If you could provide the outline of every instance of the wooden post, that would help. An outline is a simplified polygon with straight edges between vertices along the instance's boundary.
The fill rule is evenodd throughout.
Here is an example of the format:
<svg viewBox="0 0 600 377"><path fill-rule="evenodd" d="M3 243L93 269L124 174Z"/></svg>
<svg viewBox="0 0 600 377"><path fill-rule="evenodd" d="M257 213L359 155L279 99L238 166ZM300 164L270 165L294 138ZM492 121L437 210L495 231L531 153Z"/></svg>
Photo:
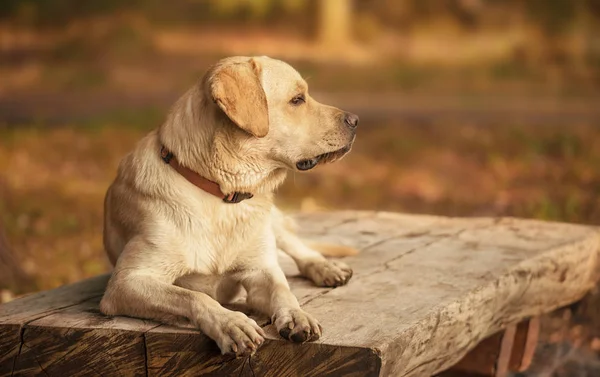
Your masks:
<svg viewBox="0 0 600 377"><path fill-rule="evenodd" d="M514 347L512 352L508 369L513 372L523 372L531 365L538 341L540 329L540 321L539 317L534 317L517 325L517 330L515 336Z"/></svg>
<svg viewBox="0 0 600 377"><path fill-rule="evenodd" d="M439 375L440 377L471 376L506 377L509 372L520 372L526 370L531 363L539 335L539 318L535 317L517 324L509 325L506 329L487 338L481 342L461 360L448 371Z"/></svg>

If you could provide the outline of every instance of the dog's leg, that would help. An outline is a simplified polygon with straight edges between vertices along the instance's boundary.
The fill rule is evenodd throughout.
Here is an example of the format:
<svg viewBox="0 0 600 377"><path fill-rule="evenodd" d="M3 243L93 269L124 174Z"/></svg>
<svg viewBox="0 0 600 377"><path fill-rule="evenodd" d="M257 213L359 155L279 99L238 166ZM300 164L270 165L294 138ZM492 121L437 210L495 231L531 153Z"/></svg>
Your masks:
<svg viewBox="0 0 600 377"><path fill-rule="evenodd" d="M274 231L276 239L276 246L280 249L294 260L301 274L311 280L318 286L334 287L344 285L349 281L352 275L352 269L347 265L340 261L328 260L320 253L310 248L297 236L286 227L284 221L290 221L281 218L274 222Z"/></svg>
<svg viewBox="0 0 600 377"><path fill-rule="evenodd" d="M151 246L142 243L130 242L122 254L110 280L100 306L101 312L107 315L123 315L156 320L162 322L170 322L173 317L181 317L185 318L217 343L223 354L232 353L239 355L252 354L264 340L264 332L254 321L241 312L232 311L225 308L207 294L186 289L172 284L175 278L167 273L173 269L165 268L159 264L147 264L156 267L143 268L132 258L128 258L128 252L135 248Z"/></svg>
<svg viewBox="0 0 600 377"><path fill-rule="evenodd" d="M243 272L240 281L248 293L247 304L252 308L270 316L280 335L286 339L296 342L303 342L318 339L322 333L321 327L317 320L300 308L298 301L290 289L284 273L276 263L271 263L269 267L258 270Z"/></svg>
<svg viewBox="0 0 600 377"><path fill-rule="evenodd" d="M175 285L188 289L204 293L208 295L221 304L228 304L232 302L240 296L242 286L238 281L229 276L206 276L195 274L193 275L187 275L176 280Z"/></svg>

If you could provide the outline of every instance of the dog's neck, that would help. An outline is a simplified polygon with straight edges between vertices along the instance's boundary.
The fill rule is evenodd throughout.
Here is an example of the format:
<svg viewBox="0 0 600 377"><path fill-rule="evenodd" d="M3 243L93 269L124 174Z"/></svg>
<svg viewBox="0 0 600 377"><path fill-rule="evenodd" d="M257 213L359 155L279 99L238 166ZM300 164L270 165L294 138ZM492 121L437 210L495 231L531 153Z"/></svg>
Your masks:
<svg viewBox="0 0 600 377"><path fill-rule="evenodd" d="M160 154L161 159L167 164L171 166L174 170L198 188L219 198L228 203L238 203L244 200L252 198L254 194L243 192L233 192L225 195L221 190L221 187L215 182L207 179L192 170L181 165L173 153L169 151L166 147L161 145Z"/></svg>
<svg viewBox="0 0 600 377"><path fill-rule="evenodd" d="M244 145L232 134L237 131L218 122L229 122L213 104L209 102L203 97L198 88L193 88L177 101L164 124L159 129L158 134L159 142L177 157L178 163L206 179L217 183L224 194L239 192L250 193L254 195L271 194L285 179L287 170L262 159L245 150Z"/></svg>

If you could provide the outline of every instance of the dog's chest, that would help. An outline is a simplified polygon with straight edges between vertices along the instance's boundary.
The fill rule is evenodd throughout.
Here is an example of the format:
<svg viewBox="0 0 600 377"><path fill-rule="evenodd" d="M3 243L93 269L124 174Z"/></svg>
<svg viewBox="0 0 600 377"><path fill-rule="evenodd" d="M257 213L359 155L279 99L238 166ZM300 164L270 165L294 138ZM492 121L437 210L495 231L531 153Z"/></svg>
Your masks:
<svg viewBox="0 0 600 377"><path fill-rule="evenodd" d="M272 231L270 213L259 208L242 203L223 206L216 206L208 211L202 211L196 216L190 219L190 226L185 235L186 260L189 268L195 272L205 274L222 274L230 270L241 266L258 257L270 247L274 247L274 237Z"/></svg>

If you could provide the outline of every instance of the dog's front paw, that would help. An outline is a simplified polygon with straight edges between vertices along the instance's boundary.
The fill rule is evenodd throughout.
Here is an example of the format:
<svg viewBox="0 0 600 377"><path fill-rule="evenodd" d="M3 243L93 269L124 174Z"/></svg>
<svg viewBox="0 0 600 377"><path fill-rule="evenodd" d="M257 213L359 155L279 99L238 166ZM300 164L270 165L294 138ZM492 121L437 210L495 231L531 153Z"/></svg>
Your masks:
<svg viewBox="0 0 600 377"><path fill-rule="evenodd" d="M303 266L302 273L303 275L313 281L317 286L328 287L335 287L345 285L350 279L353 273L352 269L344 263L339 261L325 260L317 260L319 261L310 262Z"/></svg>
<svg viewBox="0 0 600 377"><path fill-rule="evenodd" d="M223 355L228 354L234 354L238 357L252 355L264 341L265 334L261 327L252 319L240 312L231 311L219 318L216 326L211 326L212 328L206 332L218 345Z"/></svg>
<svg viewBox="0 0 600 377"><path fill-rule="evenodd" d="M322 334L322 330L320 324L312 316L300 309L280 309L273 317L273 321L280 335L284 338L292 341L301 343L302 342L315 340L319 339Z"/></svg>

